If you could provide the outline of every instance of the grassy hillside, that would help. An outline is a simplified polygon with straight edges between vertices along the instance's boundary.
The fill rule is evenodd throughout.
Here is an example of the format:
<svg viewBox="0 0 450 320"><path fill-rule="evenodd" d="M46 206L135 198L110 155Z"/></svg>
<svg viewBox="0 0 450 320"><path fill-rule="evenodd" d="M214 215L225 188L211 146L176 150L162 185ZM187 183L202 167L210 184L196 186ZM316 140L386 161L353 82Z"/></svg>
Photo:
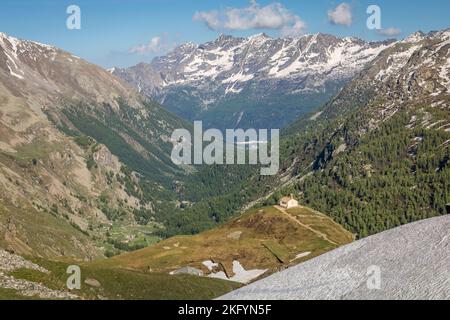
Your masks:
<svg viewBox="0 0 450 320"><path fill-rule="evenodd" d="M134 271L98 267L93 265L81 265L81 290L71 290L70 293L76 295L77 299L102 300L162 300L169 299L173 300L196 299L212 299L232 290L237 289L240 285L236 283L223 280L197 277L188 275L178 275L174 276L160 273L145 273ZM66 272L68 266L72 264L68 262L58 262L35 258L31 261L51 272L47 274L39 271L27 269L20 269L10 272L9 275L15 278L29 281L33 283L39 283L52 290L67 292L66 282L69 275ZM25 297L15 290L9 289L0 289L0 300L11 299L35 299L40 297Z"/></svg>
<svg viewBox="0 0 450 320"><path fill-rule="evenodd" d="M26 297L22 296L12 289L6 289L0 288L0 300L30 300L34 298Z"/></svg>
<svg viewBox="0 0 450 320"><path fill-rule="evenodd" d="M353 235L324 215L304 207L300 207L284 212L276 207L266 207L261 209L254 209L220 227L202 233L194 236L179 236L168 239L148 248L114 257L110 259L93 262L95 266L121 268L151 272L169 272L185 266L190 266L209 272L202 262L209 260L219 264L219 271L223 271L228 275L233 275L232 266L234 260L239 261L246 270L257 269L268 269L272 271L297 263L321 254L353 240ZM296 259L297 255L310 252L306 256Z"/></svg>
<svg viewBox="0 0 450 320"><path fill-rule="evenodd" d="M64 256L76 259L87 258L93 259L102 255L91 243L89 238L74 225L59 216L53 212L41 212L24 202L13 204L3 200L0 196L0 248L6 248L22 254L35 255L46 257Z"/></svg>

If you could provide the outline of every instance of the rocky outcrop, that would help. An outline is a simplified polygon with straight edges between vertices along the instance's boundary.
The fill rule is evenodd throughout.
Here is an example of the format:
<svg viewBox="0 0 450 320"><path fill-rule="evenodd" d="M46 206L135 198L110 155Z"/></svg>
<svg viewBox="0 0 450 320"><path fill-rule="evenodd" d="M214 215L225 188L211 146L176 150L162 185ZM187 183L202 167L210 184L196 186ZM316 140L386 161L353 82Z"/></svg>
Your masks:
<svg viewBox="0 0 450 320"><path fill-rule="evenodd" d="M44 268L21 257L3 250L0 250L0 288L14 290L20 295L27 297L37 297L43 299L76 299L77 296L68 292L50 289L44 285L30 281L15 278L15 277L8 274L16 270L27 269L38 271L44 273L49 273L49 271Z"/></svg>

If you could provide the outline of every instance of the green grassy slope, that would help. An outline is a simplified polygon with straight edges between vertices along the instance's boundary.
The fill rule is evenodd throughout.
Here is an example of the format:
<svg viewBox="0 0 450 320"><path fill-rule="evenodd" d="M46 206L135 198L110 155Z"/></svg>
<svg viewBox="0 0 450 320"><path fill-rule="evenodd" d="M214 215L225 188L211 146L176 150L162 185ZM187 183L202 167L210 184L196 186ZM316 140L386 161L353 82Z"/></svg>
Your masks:
<svg viewBox="0 0 450 320"><path fill-rule="evenodd" d="M33 255L47 257L64 256L76 259L89 257L92 258L100 257L101 253L93 246L90 239L71 224L63 218L52 212L45 212L39 211L24 202L14 205L0 198L0 248L7 248L23 254Z"/></svg>
<svg viewBox="0 0 450 320"><path fill-rule="evenodd" d="M246 270L255 269L267 269L274 270L285 267L293 263L298 263L352 241L354 236L325 216L304 207L289 210L286 214L274 207L267 207L260 209L254 209L220 227L202 233L194 236L179 236L167 239L153 246L137 251L128 253L106 260L94 261L92 265L156 272L169 272L185 266L191 266L201 269L206 273L210 272L201 262L208 260L218 263L227 274L232 274L232 264L234 260L239 261ZM328 236L331 242L319 236L309 229L301 225L303 221L307 225L312 225ZM297 255L306 252L311 252L307 257L296 260Z"/></svg>
<svg viewBox="0 0 450 320"><path fill-rule="evenodd" d="M241 286L233 282L215 279L203 278L187 275L178 275L174 276L160 273L144 273L136 271L100 267L93 265L80 264L82 281L80 290L72 290L71 293L77 295L79 299L96 300L100 299L115 300L157 300L212 299ZM10 275L17 279L22 279L42 284L51 289L67 291L66 282L69 275L66 273L67 267L74 263L52 261L35 258L31 260L50 271L50 275L41 272L27 269L21 269L11 272ZM20 299L25 298L13 290L0 290L0 299ZM101 286L93 286L85 283L86 279L95 279Z"/></svg>

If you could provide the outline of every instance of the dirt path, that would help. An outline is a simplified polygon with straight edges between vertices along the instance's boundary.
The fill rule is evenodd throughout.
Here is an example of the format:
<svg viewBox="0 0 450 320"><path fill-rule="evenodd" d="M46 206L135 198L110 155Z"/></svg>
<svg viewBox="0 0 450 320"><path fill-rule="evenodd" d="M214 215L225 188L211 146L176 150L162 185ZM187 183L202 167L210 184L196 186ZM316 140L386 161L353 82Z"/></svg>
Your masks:
<svg viewBox="0 0 450 320"><path fill-rule="evenodd" d="M329 239L326 234L314 229L308 225L305 224L301 222L295 217L290 214L283 208L277 205L276 204L275 208L286 216L293 221L304 228L308 229L309 230L317 235L326 241L334 245L339 246L341 246L339 244Z"/></svg>

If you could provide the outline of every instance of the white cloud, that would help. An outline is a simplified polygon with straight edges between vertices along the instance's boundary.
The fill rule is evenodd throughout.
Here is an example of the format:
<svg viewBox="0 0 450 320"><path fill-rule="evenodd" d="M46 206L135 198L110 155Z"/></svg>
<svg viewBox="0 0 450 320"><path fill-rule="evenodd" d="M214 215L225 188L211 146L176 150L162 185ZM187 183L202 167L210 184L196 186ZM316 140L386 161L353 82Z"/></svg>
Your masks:
<svg viewBox="0 0 450 320"><path fill-rule="evenodd" d="M379 34L385 36L389 36L389 37L393 36L397 36L401 34L403 32L400 29L396 28L388 28L386 29L381 29L376 32Z"/></svg>
<svg viewBox="0 0 450 320"><path fill-rule="evenodd" d="M352 19L353 21L351 6L347 3L343 3L339 4L335 9L331 10L328 11L328 15L329 21L333 24L338 25L351 26L352 24Z"/></svg>
<svg viewBox="0 0 450 320"><path fill-rule="evenodd" d="M307 26L306 25L302 20L298 18L299 19L295 19L295 23L292 25L286 26L281 29L281 36L286 37L292 36L292 37L304 34L304 32Z"/></svg>
<svg viewBox="0 0 450 320"><path fill-rule="evenodd" d="M171 44L169 43L167 38L167 34L166 34L162 36L156 36L151 39L147 44L143 44L132 47L129 51L130 53L135 54L157 54L171 49L177 44Z"/></svg>
<svg viewBox="0 0 450 320"><path fill-rule="evenodd" d="M130 53L137 53L141 54L150 53L156 53L160 51L161 41L161 37L157 36L158 37L154 37L148 42L150 43L146 44L135 46L130 49Z"/></svg>
<svg viewBox="0 0 450 320"><path fill-rule="evenodd" d="M214 10L215 11L205 12L196 12L193 18L195 22L196 21L201 21L205 23L209 29L214 30L218 30L221 26L221 24L218 11Z"/></svg>
<svg viewBox="0 0 450 320"><path fill-rule="evenodd" d="M260 6L255 0L251 0L250 6L243 8L227 8L223 10L214 10L206 12L196 12L193 18L196 21L204 22L208 28L216 31L221 29L232 30L266 29L279 30L282 36L296 36L304 33L306 25L299 16L290 11L281 4L276 2L265 6Z"/></svg>

